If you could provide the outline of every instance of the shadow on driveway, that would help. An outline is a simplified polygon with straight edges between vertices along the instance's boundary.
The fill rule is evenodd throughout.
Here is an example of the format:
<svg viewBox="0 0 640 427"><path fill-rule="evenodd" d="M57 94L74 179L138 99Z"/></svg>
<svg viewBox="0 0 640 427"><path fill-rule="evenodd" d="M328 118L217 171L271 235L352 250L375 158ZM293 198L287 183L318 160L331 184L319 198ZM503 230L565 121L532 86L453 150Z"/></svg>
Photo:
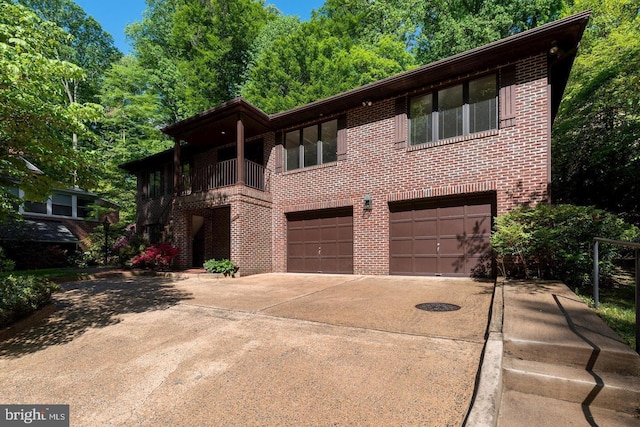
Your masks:
<svg viewBox="0 0 640 427"><path fill-rule="evenodd" d="M120 315L166 309L191 298L191 294L175 287L173 279L160 277L150 277L148 278L110 278L88 281L82 281L61 284L62 292L54 294L53 301L57 307L56 312L45 321L39 323L0 343L0 357L15 358L44 349L49 346L65 344L80 336L90 328L101 328L121 322Z"/></svg>

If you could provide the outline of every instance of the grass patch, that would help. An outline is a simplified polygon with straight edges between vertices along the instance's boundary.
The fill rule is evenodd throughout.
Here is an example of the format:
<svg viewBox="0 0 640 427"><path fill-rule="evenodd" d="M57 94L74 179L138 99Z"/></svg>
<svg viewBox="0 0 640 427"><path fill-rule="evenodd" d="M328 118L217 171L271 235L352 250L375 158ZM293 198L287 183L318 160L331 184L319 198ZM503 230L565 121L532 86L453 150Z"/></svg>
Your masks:
<svg viewBox="0 0 640 427"><path fill-rule="evenodd" d="M96 269L81 269L74 267L62 267L60 268L53 268L29 270L18 270L7 272L0 272L0 278L6 277L10 275L16 277L25 277L29 276L52 280L64 278L65 279L73 279L85 275L89 272L99 271Z"/></svg>
<svg viewBox="0 0 640 427"><path fill-rule="evenodd" d="M616 280L612 286L600 288L600 302L599 307L596 311L606 324L616 332L635 351L635 280L632 274L622 273L615 277ZM594 301L592 295L592 289L585 289L577 293L580 298L591 307L594 308Z"/></svg>

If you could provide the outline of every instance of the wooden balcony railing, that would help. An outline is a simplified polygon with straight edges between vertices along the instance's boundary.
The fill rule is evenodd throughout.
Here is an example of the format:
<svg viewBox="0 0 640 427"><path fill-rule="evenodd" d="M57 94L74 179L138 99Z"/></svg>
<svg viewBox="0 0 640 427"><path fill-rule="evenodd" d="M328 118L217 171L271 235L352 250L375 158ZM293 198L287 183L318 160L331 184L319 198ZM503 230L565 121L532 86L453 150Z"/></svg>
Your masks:
<svg viewBox="0 0 640 427"><path fill-rule="evenodd" d="M191 170L191 173L182 177L182 188L180 194L185 195L231 186L237 184L237 159L233 159ZM245 159L244 168L244 184L249 187L265 191L265 167L256 163Z"/></svg>

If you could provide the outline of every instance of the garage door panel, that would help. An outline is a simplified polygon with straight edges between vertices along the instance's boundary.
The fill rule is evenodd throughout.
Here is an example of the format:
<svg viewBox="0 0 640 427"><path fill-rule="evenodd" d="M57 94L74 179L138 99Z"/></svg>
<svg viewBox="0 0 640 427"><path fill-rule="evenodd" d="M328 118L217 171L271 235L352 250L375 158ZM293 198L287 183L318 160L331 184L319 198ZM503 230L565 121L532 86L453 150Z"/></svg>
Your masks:
<svg viewBox="0 0 640 427"><path fill-rule="evenodd" d="M328 257L335 258L338 254L338 243L334 241L332 242L328 242L324 241L321 243L319 255L322 257L320 258Z"/></svg>
<svg viewBox="0 0 640 427"><path fill-rule="evenodd" d="M413 222L410 221L406 222L395 222L391 224L392 231L393 235L399 238L407 237L411 237L414 235L413 228Z"/></svg>
<svg viewBox="0 0 640 427"><path fill-rule="evenodd" d="M438 209L438 214L439 218L458 217L463 217L464 215L464 207L462 206L446 206Z"/></svg>
<svg viewBox="0 0 640 427"><path fill-rule="evenodd" d="M352 224L347 224L349 225L342 225L337 228L337 232L336 239L339 240L344 241L348 241L352 242L353 240L353 228Z"/></svg>
<svg viewBox="0 0 640 427"><path fill-rule="evenodd" d="M437 252L437 238L424 239L418 238L413 241L413 252L415 255L436 254ZM411 249L408 250L411 251Z"/></svg>
<svg viewBox="0 0 640 427"><path fill-rule="evenodd" d="M390 243L390 252L393 254L411 254L413 251L413 240L391 240Z"/></svg>
<svg viewBox="0 0 640 427"><path fill-rule="evenodd" d="M490 204L469 204L466 208L467 212L467 216L473 216L477 215L484 216L488 213L490 215L492 211L491 206Z"/></svg>
<svg viewBox="0 0 640 427"><path fill-rule="evenodd" d="M303 245L303 249L302 253L305 257L309 257L316 256L318 252L318 243L314 242L307 242Z"/></svg>
<svg viewBox="0 0 640 427"><path fill-rule="evenodd" d="M292 272L333 273L353 273L353 218L351 209L330 210L309 212L300 212L287 215L287 237L288 241L287 270Z"/></svg>
<svg viewBox="0 0 640 427"><path fill-rule="evenodd" d="M459 218L441 218L439 222L439 235L456 236L463 234L465 229L465 222L463 217Z"/></svg>
<svg viewBox="0 0 640 427"><path fill-rule="evenodd" d="M460 241L457 237L440 237L440 253L444 255L445 254L453 254L458 255L464 253L464 241Z"/></svg>
<svg viewBox="0 0 640 427"><path fill-rule="evenodd" d="M296 257L290 257L288 260L288 267L290 272L303 272L304 270L304 258Z"/></svg>
<svg viewBox="0 0 640 427"><path fill-rule="evenodd" d="M343 258L339 258L338 261L338 269L335 273L344 274L351 274L353 271L353 257L345 257Z"/></svg>
<svg viewBox="0 0 640 427"><path fill-rule="evenodd" d="M346 257L352 257L353 255L353 243L348 241L346 242L338 242L337 247L338 247L337 251L337 255L339 256Z"/></svg>
<svg viewBox="0 0 640 427"><path fill-rule="evenodd" d="M393 219L396 221L412 221L413 219L413 211L409 210L394 210L392 207Z"/></svg>
<svg viewBox="0 0 640 427"><path fill-rule="evenodd" d="M433 237L437 236L437 222L434 218L429 220L417 220L413 225L413 235L416 236Z"/></svg>
<svg viewBox="0 0 640 427"><path fill-rule="evenodd" d="M469 235L490 235L491 231L491 217L484 217L482 218L468 218L465 225L465 232Z"/></svg>
<svg viewBox="0 0 640 427"><path fill-rule="evenodd" d="M413 258L409 256L392 256L390 260L390 271L392 271L396 274L402 274L409 275L413 274L414 262Z"/></svg>
<svg viewBox="0 0 640 427"><path fill-rule="evenodd" d="M391 274L411 274L426 275L439 274L468 276L481 259L491 251L489 246L494 199L492 195L472 195L468 197L433 199L390 204L390 238L389 242Z"/></svg>
<svg viewBox="0 0 640 427"><path fill-rule="evenodd" d="M321 230L320 241L333 241L338 240L338 229L334 226L336 225L330 226L328 226L324 225Z"/></svg>
<svg viewBox="0 0 640 427"><path fill-rule="evenodd" d="M414 274L431 274L432 272L437 270L437 264L438 260L436 256L429 257L416 257L414 264Z"/></svg>

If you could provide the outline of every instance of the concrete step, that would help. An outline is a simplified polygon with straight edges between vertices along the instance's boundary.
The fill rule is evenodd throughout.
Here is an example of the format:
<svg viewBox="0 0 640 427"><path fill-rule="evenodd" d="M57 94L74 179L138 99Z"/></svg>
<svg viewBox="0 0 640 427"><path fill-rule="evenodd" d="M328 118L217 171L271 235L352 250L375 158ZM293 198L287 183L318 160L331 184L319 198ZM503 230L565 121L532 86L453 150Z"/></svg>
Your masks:
<svg viewBox="0 0 640 427"><path fill-rule="evenodd" d="M584 341L568 340L564 342L543 342L524 339L508 338L504 341L505 355L518 359L523 359L551 364L577 367L583 369L590 369L605 372L611 372L625 375L640 376L640 356L624 343L611 341L605 346L595 348Z"/></svg>
<svg viewBox="0 0 640 427"><path fill-rule="evenodd" d="M640 377L623 375L595 370L589 371L582 369L539 362L505 357L503 361L503 379L504 389L566 401L589 405L632 414L637 414L640 409Z"/></svg>
<svg viewBox="0 0 640 427"><path fill-rule="evenodd" d="M584 407L579 403L562 401L512 390L507 390L503 395L497 422L497 427L559 427L578 426L625 427L640 426L640 416L596 407Z"/></svg>

